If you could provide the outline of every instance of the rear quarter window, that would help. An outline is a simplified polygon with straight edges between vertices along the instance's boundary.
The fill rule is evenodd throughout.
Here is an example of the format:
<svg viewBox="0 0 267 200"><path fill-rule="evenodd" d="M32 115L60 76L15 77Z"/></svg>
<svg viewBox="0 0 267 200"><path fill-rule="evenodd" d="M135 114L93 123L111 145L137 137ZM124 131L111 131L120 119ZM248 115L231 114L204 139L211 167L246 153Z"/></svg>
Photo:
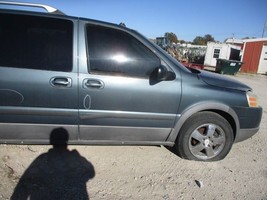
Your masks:
<svg viewBox="0 0 267 200"><path fill-rule="evenodd" d="M34 16L7 14L0 13L0 66L9 67L33 69L41 70L62 71L68 72L72 70L73 42L73 25L72 21L62 19Z"/></svg>

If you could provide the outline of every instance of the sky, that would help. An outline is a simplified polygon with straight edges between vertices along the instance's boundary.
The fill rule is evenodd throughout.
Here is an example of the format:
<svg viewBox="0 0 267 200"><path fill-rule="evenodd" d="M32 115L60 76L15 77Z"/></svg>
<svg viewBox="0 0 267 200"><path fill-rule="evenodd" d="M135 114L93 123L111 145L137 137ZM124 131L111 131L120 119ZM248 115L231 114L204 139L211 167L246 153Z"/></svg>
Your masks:
<svg viewBox="0 0 267 200"><path fill-rule="evenodd" d="M218 41L222 42L227 38L236 38L240 39L246 37L262 37L265 22L267 19L267 0L178 0L24 0L16 0L22 2L40 3L49 5L59 9L68 15L89 18L118 24L122 22L128 27L136 30L149 38L154 38L162 36L167 32L172 32L176 34L179 40L192 41L195 37L210 34ZM266 27L264 37L267 37L267 21Z"/></svg>

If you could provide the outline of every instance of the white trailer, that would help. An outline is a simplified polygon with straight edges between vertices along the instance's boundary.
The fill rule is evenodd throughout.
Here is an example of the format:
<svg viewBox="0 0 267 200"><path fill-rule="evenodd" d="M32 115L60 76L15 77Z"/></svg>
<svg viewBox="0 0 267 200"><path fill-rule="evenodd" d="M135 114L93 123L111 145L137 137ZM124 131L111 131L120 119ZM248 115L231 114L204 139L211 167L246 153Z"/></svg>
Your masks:
<svg viewBox="0 0 267 200"><path fill-rule="evenodd" d="M218 57L219 58L221 59L234 60L240 61L241 55L241 47L239 46L234 45L230 44L222 43L208 42L207 46L207 50L205 56L204 65L206 66L210 66L215 67L217 62Z"/></svg>

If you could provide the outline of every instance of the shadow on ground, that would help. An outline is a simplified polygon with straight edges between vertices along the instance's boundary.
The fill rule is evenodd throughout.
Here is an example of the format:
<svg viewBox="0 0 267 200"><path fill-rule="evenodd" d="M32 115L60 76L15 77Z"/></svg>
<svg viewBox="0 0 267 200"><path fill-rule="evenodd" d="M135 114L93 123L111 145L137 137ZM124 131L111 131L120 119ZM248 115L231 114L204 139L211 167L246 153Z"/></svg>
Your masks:
<svg viewBox="0 0 267 200"><path fill-rule="evenodd" d="M50 143L54 146L48 152L41 155L36 158L22 176L14 190L11 200L25 200L23 199L39 200L46 199L44 200L77 199L89 199L89 193L88 195L86 184L88 180L94 177L95 173L93 165L83 157L79 153L77 150L68 151L67 144L68 138L69 136L67 131L62 128L57 128L52 131L50 137Z"/></svg>

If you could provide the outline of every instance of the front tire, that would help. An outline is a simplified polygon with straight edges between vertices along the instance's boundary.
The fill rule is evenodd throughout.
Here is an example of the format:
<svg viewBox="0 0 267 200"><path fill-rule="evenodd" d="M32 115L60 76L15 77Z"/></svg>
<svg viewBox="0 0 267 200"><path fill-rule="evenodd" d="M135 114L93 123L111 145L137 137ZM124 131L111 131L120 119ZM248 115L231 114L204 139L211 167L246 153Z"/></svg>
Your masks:
<svg viewBox="0 0 267 200"><path fill-rule="evenodd" d="M232 128L228 121L217 113L209 112L201 112L192 116L185 122L180 131L176 140L175 147L174 147L176 152L180 157L191 160L206 161L215 161L223 159L229 152L232 146L234 140L234 136Z"/></svg>

